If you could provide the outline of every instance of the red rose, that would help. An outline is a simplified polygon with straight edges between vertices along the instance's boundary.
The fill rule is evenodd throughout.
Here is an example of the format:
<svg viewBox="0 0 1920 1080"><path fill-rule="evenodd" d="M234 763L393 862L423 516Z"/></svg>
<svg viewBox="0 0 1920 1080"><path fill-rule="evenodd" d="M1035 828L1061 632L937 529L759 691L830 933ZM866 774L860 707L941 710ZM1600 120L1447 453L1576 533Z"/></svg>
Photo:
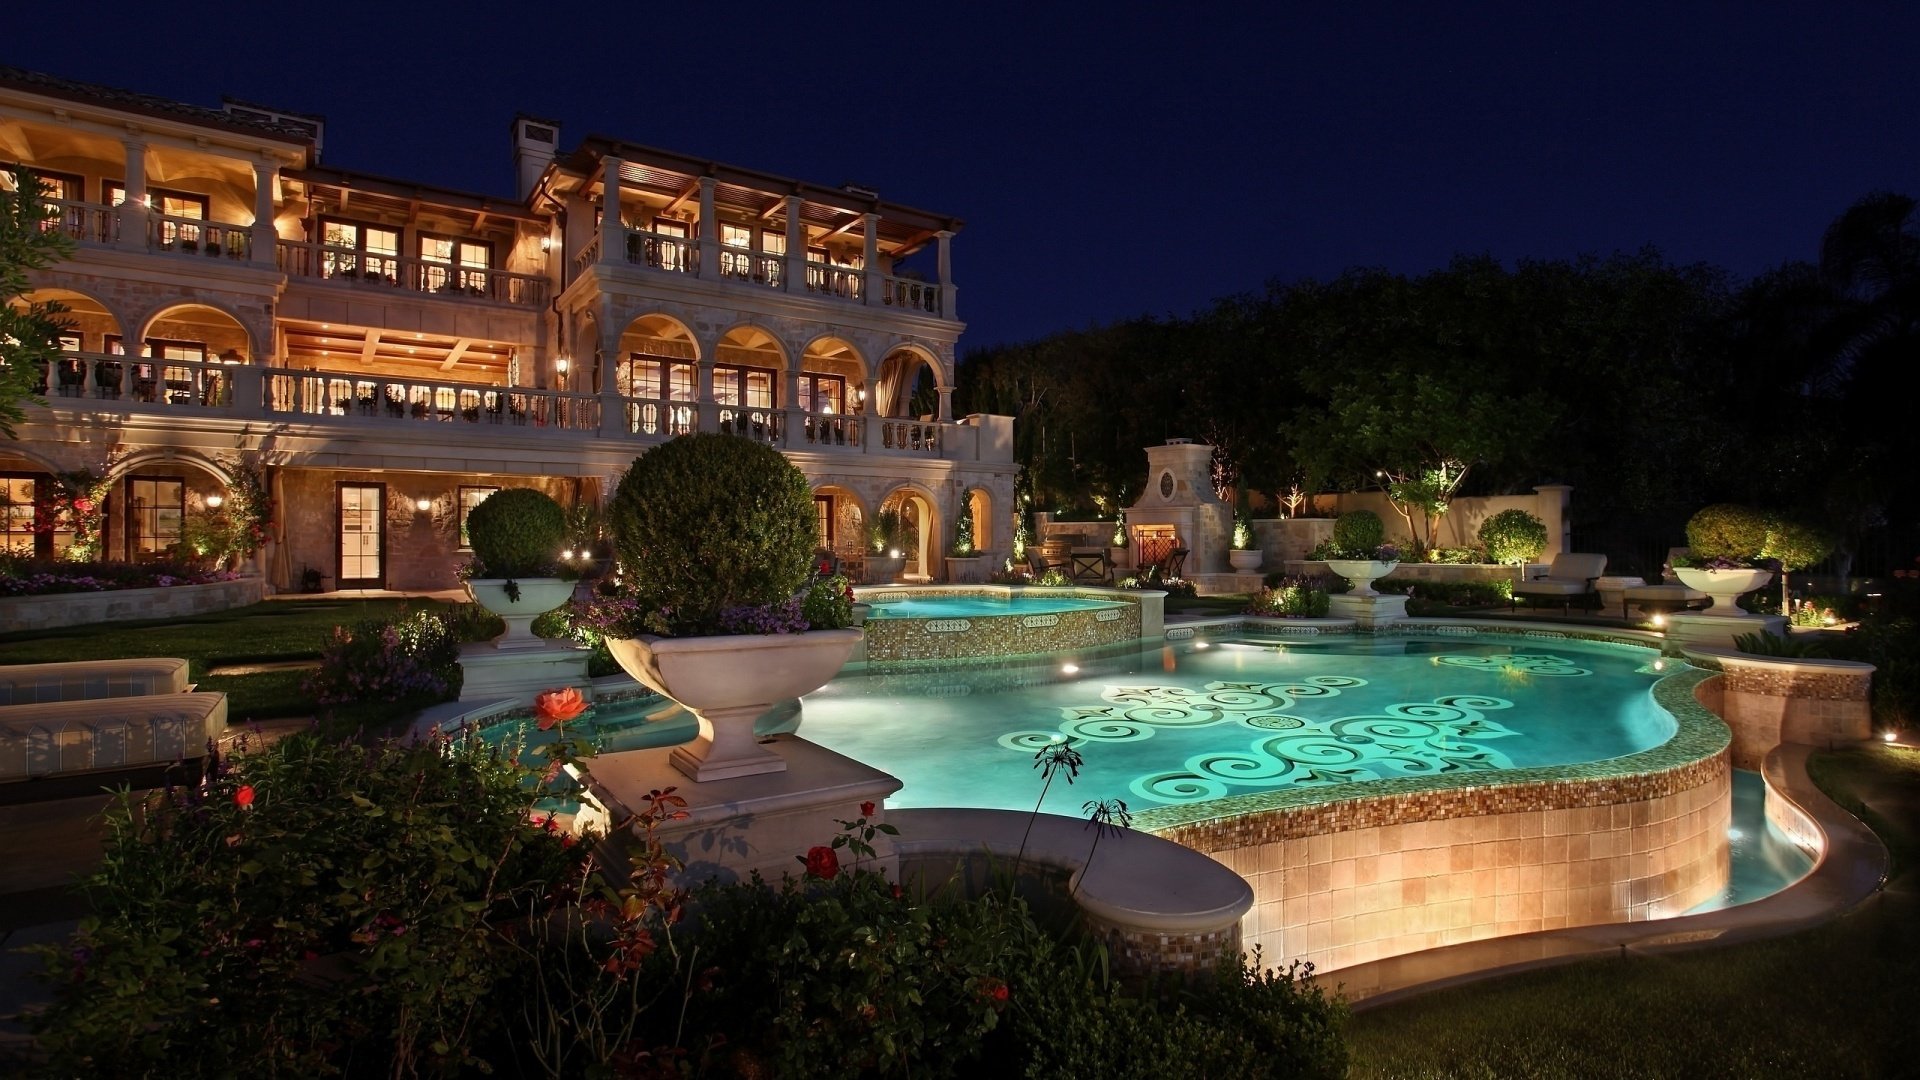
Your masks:
<svg viewBox="0 0 1920 1080"><path fill-rule="evenodd" d="M992 993L993 999L998 1002L1004 1002L1008 1000L1010 995L1009 987L1006 984L1002 983L995 987Z"/></svg>
<svg viewBox="0 0 1920 1080"><path fill-rule="evenodd" d="M587 704L576 689L570 687L561 689L546 691L537 695L534 704L534 709L538 717L538 727L542 730L549 730L559 723L573 719L586 709Z"/></svg>
<svg viewBox="0 0 1920 1080"><path fill-rule="evenodd" d="M824 880L830 880L837 876L840 869L837 854L830 846L817 845L809 849L804 861L807 875Z"/></svg>
<svg viewBox="0 0 1920 1080"><path fill-rule="evenodd" d="M255 788L251 785L244 785L234 792L233 799L235 805L243 809L250 808L255 800Z"/></svg>
<svg viewBox="0 0 1920 1080"><path fill-rule="evenodd" d="M91 512L94 508L94 504L91 499L84 497L78 497L73 502L73 506L76 511L83 513Z"/></svg>
<svg viewBox="0 0 1920 1080"><path fill-rule="evenodd" d="M875 812L876 806L874 802L870 801L866 801L861 804L860 810L862 817L871 817Z"/></svg>

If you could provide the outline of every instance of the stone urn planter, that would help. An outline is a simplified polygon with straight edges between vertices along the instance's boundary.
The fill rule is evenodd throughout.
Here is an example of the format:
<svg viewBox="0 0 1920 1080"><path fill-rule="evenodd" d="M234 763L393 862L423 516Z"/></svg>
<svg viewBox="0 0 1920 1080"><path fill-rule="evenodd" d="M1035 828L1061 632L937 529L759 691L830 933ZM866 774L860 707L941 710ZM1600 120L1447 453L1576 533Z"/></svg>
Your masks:
<svg viewBox="0 0 1920 1080"><path fill-rule="evenodd" d="M760 746L754 732L755 721L778 702L814 691L835 676L864 636L857 628L789 634L667 638L644 635L630 639L607 639L608 650L624 670L636 680L687 708L699 720L699 735L692 742L673 749L670 759L675 768L698 782L784 771L787 761Z"/></svg>
<svg viewBox="0 0 1920 1080"><path fill-rule="evenodd" d="M1373 582L1391 573L1398 566L1398 561L1330 559L1326 563L1332 572L1346 578L1352 586L1350 596L1375 596L1380 594L1373 587Z"/></svg>
<svg viewBox="0 0 1920 1080"><path fill-rule="evenodd" d="M1228 552L1228 560L1235 573L1245 574L1257 571L1262 564L1264 552L1258 549L1245 550L1235 549Z"/></svg>
<svg viewBox="0 0 1920 1080"><path fill-rule="evenodd" d="M956 557L949 556L945 558L947 581L951 583L977 584L985 582L988 560L984 555L978 556Z"/></svg>
<svg viewBox="0 0 1920 1080"><path fill-rule="evenodd" d="M869 555L865 561L865 575L867 584L892 584L899 580L906 561L904 556L889 556Z"/></svg>
<svg viewBox="0 0 1920 1080"><path fill-rule="evenodd" d="M1712 600L1711 606L1698 614L1721 617L1740 617L1747 614L1739 608L1737 601L1740 596L1765 586L1773 577L1772 571L1761 569L1733 569L1715 570L1686 567L1675 567L1674 572L1687 587L1706 593Z"/></svg>
<svg viewBox="0 0 1920 1080"><path fill-rule="evenodd" d="M498 649L541 648L547 643L532 633L531 624L538 616L566 604L572 596L575 586L573 581L556 578L514 578L519 592L519 600L509 599L505 579L474 579L467 583L468 592L473 601L504 620L508 629L491 643Z"/></svg>

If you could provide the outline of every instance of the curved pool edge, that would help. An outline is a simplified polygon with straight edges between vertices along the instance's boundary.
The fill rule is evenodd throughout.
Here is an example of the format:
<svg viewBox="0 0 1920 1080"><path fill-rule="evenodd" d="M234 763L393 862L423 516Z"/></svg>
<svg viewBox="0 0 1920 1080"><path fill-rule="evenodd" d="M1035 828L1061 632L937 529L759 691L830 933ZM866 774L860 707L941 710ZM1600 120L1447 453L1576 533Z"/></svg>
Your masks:
<svg viewBox="0 0 1920 1080"><path fill-rule="evenodd" d="M1330 977L1357 1011L1380 1007L1439 989L1606 955L1653 955L1729 945L1787 935L1821 925L1854 910L1881 890L1889 870L1889 854L1877 835L1813 784L1806 763L1818 747L1784 743L1769 753L1760 772L1768 787L1768 817L1774 819L1776 799L1799 812L1804 837L1819 840L1813 867L1798 881L1767 897L1714 911L1650 921L1600 924L1475 941L1354 965Z"/></svg>
<svg viewBox="0 0 1920 1080"><path fill-rule="evenodd" d="M1059 599L1103 601L1117 606L1089 609L956 614L952 617L867 618L865 639L853 660L874 667L1051 655L1160 638L1164 631L1164 592L1092 586L934 585L892 585L855 588L856 601L882 605L889 600L935 600L943 598L990 598L998 601Z"/></svg>

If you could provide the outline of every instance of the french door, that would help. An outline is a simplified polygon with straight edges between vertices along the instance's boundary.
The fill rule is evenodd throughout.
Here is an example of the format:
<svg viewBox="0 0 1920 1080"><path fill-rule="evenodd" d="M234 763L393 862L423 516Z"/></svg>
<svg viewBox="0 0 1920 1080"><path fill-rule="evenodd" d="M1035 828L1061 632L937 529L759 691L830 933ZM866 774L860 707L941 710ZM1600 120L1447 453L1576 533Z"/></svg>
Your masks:
<svg viewBox="0 0 1920 1080"><path fill-rule="evenodd" d="M385 485L378 483L344 483L337 484L337 514L338 560L336 570L336 587L342 589L384 589L385 551Z"/></svg>

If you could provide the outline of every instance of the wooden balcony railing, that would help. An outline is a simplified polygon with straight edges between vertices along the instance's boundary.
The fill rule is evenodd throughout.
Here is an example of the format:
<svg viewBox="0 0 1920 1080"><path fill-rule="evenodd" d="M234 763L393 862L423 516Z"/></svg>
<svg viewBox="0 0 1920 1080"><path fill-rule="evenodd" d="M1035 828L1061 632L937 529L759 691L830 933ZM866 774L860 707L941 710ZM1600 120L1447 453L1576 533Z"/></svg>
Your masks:
<svg viewBox="0 0 1920 1080"><path fill-rule="evenodd" d="M545 303L546 281L539 276L484 269L321 244L280 241L278 245L280 269L291 277L332 281L357 287L398 289L422 294L488 301L524 307L538 307Z"/></svg>

